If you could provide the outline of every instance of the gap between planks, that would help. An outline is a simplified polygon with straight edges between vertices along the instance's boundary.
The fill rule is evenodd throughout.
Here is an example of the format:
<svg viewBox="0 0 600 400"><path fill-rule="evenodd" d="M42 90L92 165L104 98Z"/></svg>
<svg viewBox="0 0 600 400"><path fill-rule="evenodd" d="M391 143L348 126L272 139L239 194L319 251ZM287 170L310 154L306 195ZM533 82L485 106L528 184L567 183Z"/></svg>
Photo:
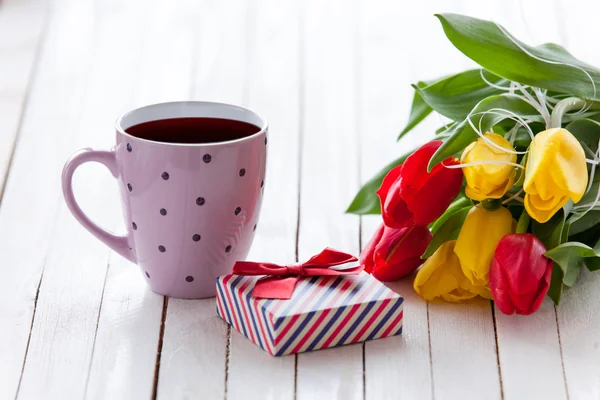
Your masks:
<svg viewBox="0 0 600 400"><path fill-rule="evenodd" d="M159 380L159 376L164 335L166 319L167 311L168 307L169 297L163 295L163 306L161 318L160 328L158 341L157 345L157 349L155 369L154 373L152 394L151 398L156 399L157 397Z"/></svg>

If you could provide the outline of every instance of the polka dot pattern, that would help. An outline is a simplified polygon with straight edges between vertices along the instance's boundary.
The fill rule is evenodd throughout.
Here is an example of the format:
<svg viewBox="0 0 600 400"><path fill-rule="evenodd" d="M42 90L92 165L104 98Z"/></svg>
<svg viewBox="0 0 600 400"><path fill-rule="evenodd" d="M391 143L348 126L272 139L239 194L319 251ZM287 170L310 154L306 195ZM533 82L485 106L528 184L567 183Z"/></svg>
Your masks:
<svg viewBox="0 0 600 400"><path fill-rule="evenodd" d="M252 225L252 232L255 232L257 228L257 223L252 223L256 221L255 217L253 216L254 212L252 210L253 204L247 204L242 201L240 205L236 207L233 211L234 215L240 217L236 223L243 223L244 229L248 229ZM207 211L211 213L214 212L218 212L218 208L222 205L228 205L223 202L223 198L219 197L216 198L215 202L213 196L208 208ZM250 182L257 182L253 179L257 179L256 173L252 167L249 171L245 168L241 168L236 170L239 177L245 177L250 171L250 176L253 181L247 181L248 184L253 184ZM167 207L171 207L173 206L169 201L169 197L166 197L166 202L162 204L158 204L158 206L163 205L163 208L159 208L159 215L166 218L161 221L169 221ZM188 234L188 241L191 237L191 242L189 242L188 246L194 246L190 243L197 243L201 241L202 237L199 233L193 233L193 231ZM153 172L162 178L157 181L169 181L171 177L170 173L167 171L156 170ZM154 249L157 249L159 253L167 253L166 246L172 246L173 244L167 241L168 242L163 242L164 244L155 245ZM140 233L136 233L136 235L144 234L145 227L149 230L148 226L153 227L150 229L155 229L156 225L155 226L156 222L151 222L145 223L142 220L142 225ZM137 182L135 178L130 182L126 183L127 190L131 193L133 192L133 186L137 184L138 185L144 185L144 183ZM190 275L186 275L182 277L181 275L175 279L181 279L188 283L191 283L195 281L194 275L197 276L196 274ZM236 240L236 242L229 244L225 244L224 250L226 254L230 254L234 251L234 246L238 244ZM204 164L208 164L212 162L213 158L211 154L207 153L201 155L202 161ZM206 203L206 198L201 196L191 200L191 201L195 201L197 206L204 206ZM146 278L149 280L152 279L148 271L143 265L142 270ZM222 168L221 162L224 161L219 157L220 153L217 153L217 165L214 167ZM133 147L131 143L126 143L126 149L128 153L133 153ZM135 221L131 221L131 226L134 231L138 231L138 225ZM211 241L210 232L207 232L208 237L203 240L208 240L207 244L212 245ZM175 243L175 250L172 254L178 254L180 249L177 247L177 243ZM177 217L175 218L180 218L180 213L176 209L173 215ZM260 181L260 188L264 188L264 176ZM189 212L189 206L185 205L182 205L185 212ZM139 186L143 188L142 192L145 196L146 190L146 186ZM265 147L269 141L265 135L264 141ZM142 237L139 237L140 241L144 239L143 235ZM162 258L163 262L169 258ZM225 176L223 179L232 179ZM244 219L248 217L253 219L248 220ZM167 186L165 186L165 189L160 189L167 191ZM229 171L233 172L234 177L236 172L229 170ZM171 229L168 225L165 229ZM151 264L149 270L153 270ZM243 206L245 211L242 215ZM171 224L173 222L166 222L167 224ZM157 225L159 230L161 225ZM186 179L185 175L182 179ZM197 187L201 188L204 186L199 186ZM248 211L245 207L249 207ZM213 211L213 208L217 208L217 209ZM202 214L198 214L199 218ZM199 249L203 247L201 247L195 247ZM188 273L193 271L189 270ZM171 191L173 188L171 185ZM175 191L177 188L175 185ZM151 250L155 252L157 250ZM172 258L172 255L168 256ZM189 286L194 287L195 285ZM142 148L143 151L143 145ZM156 282L156 276L155 279Z"/></svg>

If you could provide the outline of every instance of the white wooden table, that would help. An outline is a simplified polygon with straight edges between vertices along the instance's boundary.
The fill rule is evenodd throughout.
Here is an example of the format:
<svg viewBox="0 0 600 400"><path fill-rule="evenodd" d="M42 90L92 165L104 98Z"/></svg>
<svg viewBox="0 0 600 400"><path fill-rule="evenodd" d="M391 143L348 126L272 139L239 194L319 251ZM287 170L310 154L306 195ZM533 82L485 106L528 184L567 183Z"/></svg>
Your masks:
<svg viewBox="0 0 600 400"><path fill-rule="evenodd" d="M82 147L110 148L114 140L113 121L120 112L149 103L190 99L212 100L244 104L269 118L271 128L269 162L263 211L250 259L280 262L303 260L328 245L358 254L378 224L378 217L361 218L342 214L361 183L408 148L428 140L441 121L432 116L400 145L393 143L408 114L412 93L409 84L469 68L472 64L447 42L433 13L450 11L497 20L518 37L530 43L558 42L591 64L600 65L598 11L597 1L538 0L452 1L308 0L295 2L276 0L0 0L0 399L323 399L596 399L600 397L600 274L586 274L575 289L566 292L560 309L547 302L531 317L503 316L486 300L465 305L427 304L415 295L408 280L392 285L405 296L405 328L402 336L283 358L272 358L232 329L216 316L214 299L191 301L164 298L148 290L137 267L112 253L77 224L62 200L59 171L69 154ZM96 220L116 231L123 230L116 183L102 167L90 166L76 176L75 189L84 209Z"/></svg>

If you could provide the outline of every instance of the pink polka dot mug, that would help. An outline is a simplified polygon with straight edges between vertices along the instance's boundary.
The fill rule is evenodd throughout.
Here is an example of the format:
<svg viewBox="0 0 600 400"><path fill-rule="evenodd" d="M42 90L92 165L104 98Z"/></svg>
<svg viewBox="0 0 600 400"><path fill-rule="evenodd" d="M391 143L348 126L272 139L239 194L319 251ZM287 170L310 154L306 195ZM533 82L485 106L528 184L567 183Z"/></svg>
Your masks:
<svg viewBox="0 0 600 400"><path fill-rule="evenodd" d="M230 273L235 261L245 259L251 246L259 215L264 187L268 127L266 121L252 111L233 105L209 102L172 102L146 106L126 113L116 121L116 146L108 151L85 149L78 151L67 161L62 174L63 193L68 207L77 220L90 232L114 251L139 266L145 279L152 290L160 294L182 298L200 298L214 296L216 277ZM126 236L119 236L106 231L88 218L75 200L72 185L72 177L77 167L86 162L97 162L105 165L118 181L127 231ZM248 126L251 130L238 134L218 128L224 123ZM153 126L164 125L155 136L138 134L147 123ZM201 118L202 130L194 125Z"/></svg>

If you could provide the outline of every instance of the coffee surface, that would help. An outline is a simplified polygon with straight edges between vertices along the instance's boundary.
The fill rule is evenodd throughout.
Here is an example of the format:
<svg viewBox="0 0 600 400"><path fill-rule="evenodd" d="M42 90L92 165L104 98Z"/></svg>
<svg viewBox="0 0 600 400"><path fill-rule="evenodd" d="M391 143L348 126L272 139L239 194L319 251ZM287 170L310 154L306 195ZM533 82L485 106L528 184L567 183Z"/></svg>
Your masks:
<svg viewBox="0 0 600 400"><path fill-rule="evenodd" d="M260 131L260 127L244 122L218 118L173 118L146 122L127 128L126 132L131 135L139 138L158 142L192 144L215 143L239 139L250 136Z"/></svg>

